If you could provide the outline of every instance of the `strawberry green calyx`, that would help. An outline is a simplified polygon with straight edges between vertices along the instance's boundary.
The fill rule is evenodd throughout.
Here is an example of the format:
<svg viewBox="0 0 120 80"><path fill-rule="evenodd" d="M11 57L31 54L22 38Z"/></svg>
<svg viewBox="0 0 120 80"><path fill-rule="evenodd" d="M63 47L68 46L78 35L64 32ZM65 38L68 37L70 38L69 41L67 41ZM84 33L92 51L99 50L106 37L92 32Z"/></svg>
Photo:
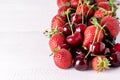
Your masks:
<svg viewBox="0 0 120 80"><path fill-rule="evenodd" d="M95 64L96 69L97 67L96 71L101 72L106 71L104 70L109 69L110 63L110 61L106 58L105 57L103 58L98 56L97 64Z"/></svg>

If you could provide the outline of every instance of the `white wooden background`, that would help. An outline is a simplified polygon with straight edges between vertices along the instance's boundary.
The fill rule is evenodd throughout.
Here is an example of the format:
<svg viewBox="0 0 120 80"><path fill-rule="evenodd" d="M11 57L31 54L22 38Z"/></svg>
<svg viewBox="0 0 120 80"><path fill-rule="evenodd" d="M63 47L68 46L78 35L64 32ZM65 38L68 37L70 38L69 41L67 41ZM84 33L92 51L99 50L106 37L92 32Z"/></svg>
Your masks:
<svg viewBox="0 0 120 80"><path fill-rule="evenodd" d="M42 33L42 32L45 28L50 26L50 22L52 18L57 12L56 0L0 0L0 80L114 80L119 80L120 76L119 77L120 72L120 68L112 69L102 73L95 73L97 72L91 70L87 71L77 71L74 69L62 70L56 67L53 62L52 57L49 56L50 52L48 45L48 38L45 37ZM120 42L120 36L119 34L117 41L118 42ZM118 14L120 17L120 11L119 9Z"/></svg>

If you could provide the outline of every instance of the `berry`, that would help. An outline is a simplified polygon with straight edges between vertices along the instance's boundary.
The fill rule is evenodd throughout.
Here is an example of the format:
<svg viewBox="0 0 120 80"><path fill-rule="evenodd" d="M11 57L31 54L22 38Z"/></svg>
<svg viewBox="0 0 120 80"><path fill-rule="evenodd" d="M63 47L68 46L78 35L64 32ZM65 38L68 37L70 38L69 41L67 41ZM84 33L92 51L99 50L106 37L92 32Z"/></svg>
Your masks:
<svg viewBox="0 0 120 80"><path fill-rule="evenodd" d="M112 53L109 58L110 60L111 66L116 67L120 66L120 52L114 52L116 53Z"/></svg>
<svg viewBox="0 0 120 80"><path fill-rule="evenodd" d="M112 9L111 5L110 7L108 3L109 2L99 2L98 5L98 7L105 9L107 11L111 11Z"/></svg>
<svg viewBox="0 0 120 80"><path fill-rule="evenodd" d="M70 48L70 46L68 44L64 43L65 44L61 44L60 46L61 50L63 48L69 50Z"/></svg>
<svg viewBox="0 0 120 80"><path fill-rule="evenodd" d="M71 17L71 22L73 22L77 24L81 23L82 21L82 15L75 15L75 13L71 14L71 15L70 19Z"/></svg>
<svg viewBox="0 0 120 80"><path fill-rule="evenodd" d="M79 0L70 0L71 7L76 8L77 8Z"/></svg>
<svg viewBox="0 0 120 80"><path fill-rule="evenodd" d="M75 59L74 60L73 65L76 70L87 70L88 68L88 61L85 57L85 54L84 54L80 53L82 54L77 55Z"/></svg>
<svg viewBox="0 0 120 80"><path fill-rule="evenodd" d="M105 16L101 21L101 25L103 25L101 26L106 25L106 29L109 31L109 35L114 38L118 35L120 27L119 26L119 21L113 17L109 15L107 16Z"/></svg>
<svg viewBox="0 0 120 80"><path fill-rule="evenodd" d="M88 46L88 48L92 55L93 54L98 55L102 55L105 48L105 44L102 42L95 42L94 44L93 42L93 46L91 42Z"/></svg>
<svg viewBox="0 0 120 80"><path fill-rule="evenodd" d="M93 25L89 26L85 29L84 35L84 38L83 45L86 46L90 43L88 42L93 42L94 36L95 38L95 33L97 28ZM98 26L98 33L100 34L100 38L97 33L96 35L95 42L96 42L99 37L99 41L98 42L102 41L102 40L104 36L103 32Z"/></svg>
<svg viewBox="0 0 120 80"><path fill-rule="evenodd" d="M74 34L67 37L66 39L67 43L73 46L77 46L81 44L82 44L83 41L82 36L79 32L75 32Z"/></svg>
<svg viewBox="0 0 120 80"><path fill-rule="evenodd" d="M55 34L51 37L49 41L49 45L52 52L53 51L54 52L59 46L65 43L65 37L62 35L58 33Z"/></svg>
<svg viewBox="0 0 120 80"><path fill-rule="evenodd" d="M77 32L84 33L85 30L87 26L84 24L78 24L76 27L75 31Z"/></svg>
<svg viewBox="0 0 120 80"><path fill-rule="evenodd" d="M101 2L107 2L107 0L95 0L95 1L97 4Z"/></svg>
<svg viewBox="0 0 120 80"><path fill-rule="evenodd" d="M77 7L76 14L81 15L82 13L83 10L83 14L87 14L87 13L89 9L87 5L88 4L82 4L84 5L80 5Z"/></svg>
<svg viewBox="0 0 120 80"><path fill-rule="evenodd" d="M61 15L65 15L65 12L70 8L67 6L63 6L58 9L58 14Z"/></svg>
<svg viewBox="0 0 120 80"><path fill-rule="evenodd" d="M118 43L114 45L112 49L113 51L114 52L118 52L116 51L120 52L120 43Z"/></svg>
<svg viewBox="0 0 120 80"><path fill-rule="evenodd" d="M57 0L57 4L59 8L63 6L70 6L70 4L69 0Z"/></svg>
<svg viewBox="0 0 120 80"><path fill-rule="evenodd" d="M68 50L64 49L60 49L57 53L55 53L54 57L54 61L56 65L57 66L62 69L66 69L70 67L71 67L72 63L72 56L70 52Z"/></svg>
<svg viewBox="0 0 120 80"><path fill-rule="evenodd" d="M54 29L57 27L58 29L58 27L62 27L64 24L65 26L66 18L60 15L57 15L53 17L51 24L51 28Z"/></svg>
<svg viewBox="0 0 120 80"><path fill-rule="evenodd" d="M107 69L109 69L110 64L108 59L104 56L97 56L93 58L92 62L92 66L93 70L100 72L105 71Z"/></svg>
<svg viewBox="0 0 120 80"><path fill-rule="evenodd" d="M104 16L105 12L99 9L94 13L94 16L100 19L102 19Z"/></svg>
<svg viewBox="0 0 120 80"><path fill-rule="evenodd" d="M92 5L95 4L95 0L90 0L90 3L88 4Z"/></svg>
<svg viewBox="0 0 120 80"><path fill-rule="evenodd" d="M70 27L70 26L67 22L63 27L63 33L66 37L67 36L72 34ZM74 27L74 26L73 25L73 27Z"/></svg>

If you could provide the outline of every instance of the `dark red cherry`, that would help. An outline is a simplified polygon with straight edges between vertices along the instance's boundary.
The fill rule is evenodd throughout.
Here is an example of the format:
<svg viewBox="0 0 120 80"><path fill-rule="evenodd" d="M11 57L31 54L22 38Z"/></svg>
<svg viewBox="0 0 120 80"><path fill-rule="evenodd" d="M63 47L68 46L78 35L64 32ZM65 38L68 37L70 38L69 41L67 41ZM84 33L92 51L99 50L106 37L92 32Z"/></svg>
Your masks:
<svg viewBox="0 0 120 80"><path fill-rule="evenodd" d="M73 46L76 46L82 44L83 41L82 36L79 32L75 32L73 35L69 35L66 39L67 43Z"/></svg>
<svg viewBox="0 0 120 80"><path fill-rule="evenodd" d="M90 0L90 3L88 4L92 5L95 4L95 0Z"/></svg>
<svg viewBox="0 0 120 80"><path fill-rule="evenodd" d="M119 51L120 53L120 43L118 43L114 45L112 49L114 52Z"/></svg>
<svg viewBox="0 0 120 80"><path fill-rule="evenodd" d="M95 42L92 46L92 42L88 44L88 48L92 54L99 55L104 54L101 52L103 52L105 48L105 44L102 42Z"/></svg>
<svg viewBox="0 0 120 80"><path fill-rule="evenodd" d="M105 48L103 52L104 55L110 55L111 52L109 48Z"/></svg>
<svg viewBox="0 0 120 80"><path fill-rule="evenodd" d="M75 13L74 13L70 15L70 19L72 23L73 22L77 24L81 23L82 21L82 15L75 15Z"/></svg>
<svg viewBox="0 0 120 80"><path fill-rule="evenodd" d="M60 48L63 48L69 50L70 49L69 45L65 43L66 44L62 44L61 43Z"/></svg>
<svg viewBox="0 0 120 80"><path fill-rule="evenodd" d="M66 37L67 36L72 34L70 27L71 26L67 23L62 27L63 29L63 33ZM72 29L74 30L74 24Z"/></svg>
<svg viewBox="0 0 120 80"><path fill-rule="evenodd" d="M88 20L90 18L94 15L94 13L93 9L89 9L91 10L88 10L87 15Z"/></svg>
<svg viewBox="0 0 120 80"><path fill-rule="evenodd" d="M84 32L86 28L86 25L84 24L78 24L75 29L76 33L77 32L85 33Z"/></svg>
<svg viewBox="0 0 120 80"><path fill-rule="evenodd" d="M120 52L114 52L116 53L112 53L109 58L110 60L111 66L116 67L120 66Z"/></svg>
<svg viewBox="0 0 120 80"><path fill-rule="evenodd" d="M75 59L74 60L73 65L76 70L81 70L81 71L89 69L88 68L88 61L85 57L85 54L84 54L80 53L82 54L77 55Z"/></svg>

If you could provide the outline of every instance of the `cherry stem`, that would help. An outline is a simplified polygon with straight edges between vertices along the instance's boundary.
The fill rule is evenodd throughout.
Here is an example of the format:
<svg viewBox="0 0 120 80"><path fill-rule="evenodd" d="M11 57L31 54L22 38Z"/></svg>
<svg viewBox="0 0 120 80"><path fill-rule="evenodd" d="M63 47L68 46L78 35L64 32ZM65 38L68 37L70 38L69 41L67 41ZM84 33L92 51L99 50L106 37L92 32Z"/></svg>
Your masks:
<svg viewBox="0 0 120 80"><path fill-rule="evenodd" d="M66 13L68 22L71 30L73 36L73 28L72 30L73 23L72 25L73 21L71 24L69 17L69 12L71 8L69 8Z"/></svg>

